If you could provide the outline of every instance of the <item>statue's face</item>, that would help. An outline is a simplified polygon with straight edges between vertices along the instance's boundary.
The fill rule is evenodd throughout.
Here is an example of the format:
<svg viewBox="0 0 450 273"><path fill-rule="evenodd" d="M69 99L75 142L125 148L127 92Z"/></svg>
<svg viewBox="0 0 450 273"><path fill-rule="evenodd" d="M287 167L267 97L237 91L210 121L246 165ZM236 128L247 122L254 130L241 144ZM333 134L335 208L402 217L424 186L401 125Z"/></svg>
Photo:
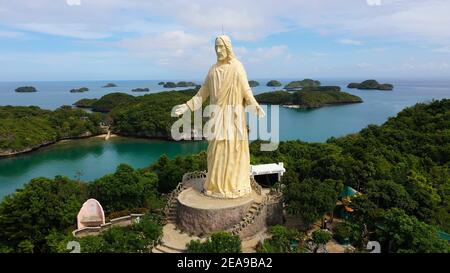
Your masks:
<svg viewBox="0 0 450 273"><path fill-rule="evenodd" d="M220 39L216 39L215 48L217 56L217 60L220 61L224 61L227 59L228 55L226 48L222 40Z"/></svg>

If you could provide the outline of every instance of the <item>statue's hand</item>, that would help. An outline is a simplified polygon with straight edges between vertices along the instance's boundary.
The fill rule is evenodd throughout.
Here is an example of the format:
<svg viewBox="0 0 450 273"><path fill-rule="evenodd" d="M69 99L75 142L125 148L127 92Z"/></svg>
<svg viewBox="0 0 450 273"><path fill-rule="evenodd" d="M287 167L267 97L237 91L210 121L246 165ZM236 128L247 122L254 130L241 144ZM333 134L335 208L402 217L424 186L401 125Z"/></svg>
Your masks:
<svg viewBox="0 0 450 273"><path fill-rule="evenodd" d="M261 106L258 105L257 108L257 114L259 118L263 118L265 115L265 113Z"/></svg>
<svg viewBox="0 0 450 273"><path fill-rule="evenodd" d="M183 114L184 113L189 110L189 108L187 104L180 104L182 105L178 105L174 107L173 112L174 115L179 116Z"/></svg>

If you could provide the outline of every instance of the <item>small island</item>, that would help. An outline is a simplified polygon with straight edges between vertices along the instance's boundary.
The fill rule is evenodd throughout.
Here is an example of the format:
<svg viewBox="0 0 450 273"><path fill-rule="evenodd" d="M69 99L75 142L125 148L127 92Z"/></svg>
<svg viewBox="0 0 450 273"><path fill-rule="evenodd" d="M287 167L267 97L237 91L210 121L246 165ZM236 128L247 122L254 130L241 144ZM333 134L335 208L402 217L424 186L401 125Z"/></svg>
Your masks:
<svg viewBox="0 0 450 273"><path fill-rule="evenodd" d="M131 90L133 91L131 92L148 92L151 90L148 88L136 88Z"/></svg>
<svg viewBox="0 0 450 273"><path fill-rule="evenodd" d="M15 89L15 92L27 93L32 92L37 92L36 88L32 86L22 86L24 87L19 87Z"/></svg>
<svg viewBox="0 0 450 273"><path fill-rule="evenodd" d="M69 91L72 93L80 93L89 91L89 88L85 87L81 87L83 88L74 88Z"/></svg>
<svg viewBox="0 0 450 273"><path fill-rule="evenodd" d="M113 83L109 83L104 86L102 87L105 88L117 87L117 85Z"/></svg>
<svg viewBox="0 0 450 273"><path fill-rule="evenodd" d="M252 87L256 87L260 85L260 83L259 82L254 80L249 80L251 81L247 81L249 82L249 86Z"/></svg>
<svg viewBox="0 0 450 273"><path fill-rule="evenodd" d="M378 83L377 81L372 79L373 80L368 80L364 81L361 83L351 83L347 85L347 88L353 89L368 90L379 90L388 91L393 90L394 86L391 84L386 84L388 83L382 84Z"/></svg>
<svg viewBox="0 0 450 273"><path fill-rule="evenodd" d="M164 85L166 83L164 82L159 82L158 85Z"/></svg>
<svg viewBox="0 0 450 273"><path fill-rule="evenodd" d="M181 81L177 83L177 87L193 87L197 85L193 82L192 82Z"/></svg>
<svg viewBox="0 0 450 273"><path fill-rule="evenodd" d="M297 108L306 109L319 108L325 106L345 104L352 103L359 103L363 102L361 98L357 96L345 92L330 90L332 91L306 91L302 90L294 92L284 91L280 91L268 92L257 95L255 97L258 102L264 104L276 104L291 108Z"/></svg>
<svg viewBox="0 0 450 273"><path fill-rule="evenodd" d="M163 87L166 88L176 88L177 86L177 84L173 82L168 82L164 83Z"/></svg>
<svg viewBox="0 0 450 273"><path fill-rule="evenodd" d="M188 81L180 81L176 83L174 82L167 82L163 83L163 87L165 88L169 88L186 87L196 87L197 85L196 83Z"/></svg>
<svg viewBox="0 0 450 273"><path fill-rule="evenodd" d="M273 87L277 87L281 86L281 83L279 81L275 80L269 80L271 81L267 82L266 86Z"/></svg>
<svg viewBox="0 0 450 273"><path fill-rule="evenodd" d="M321 85L320 81L318 81L310 79L303 79L305 80L297 81L293 81L286 85L285 85L284 89L289 90L300 90L304 88L305 87L317 87Z"/></svg>

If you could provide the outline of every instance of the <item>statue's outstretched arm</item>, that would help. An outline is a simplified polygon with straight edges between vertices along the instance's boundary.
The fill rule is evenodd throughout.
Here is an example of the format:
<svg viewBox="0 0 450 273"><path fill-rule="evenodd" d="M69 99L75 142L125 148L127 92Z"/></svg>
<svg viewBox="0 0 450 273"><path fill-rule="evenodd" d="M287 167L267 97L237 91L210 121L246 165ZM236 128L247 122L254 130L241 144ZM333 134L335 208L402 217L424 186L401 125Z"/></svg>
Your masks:
<svg viewBox="0 0 450 273"><path fill-rule="evenodd" d="M206 84L203 84L200 89L195 96L193 96L190 100L183 104L178 105L173 109L175 116L179 116L183 114L187 111L189 110L194 111L200 108L205 100L209 96L209 92L205 85Z"/></svg>
<svg viewBox="0 0 450 273"><path fill-rule="evenodd" d="M195 96L193 96L190 100L186 102L186 104L192 112L200 108L205 100L207 99L209 95L209 91L205 84L203 84L200 89Z"/></svg>
<svg viewBox="0 0 450 273"><path fill-rule="evenodd" d="M246 71L242 65L240 65L239 68L239 75L240 85L243 91L243 96L245 101L245 105L250 107L251 112L252 112L260 118L264 117L265 113L262 108L259 104L254 97L250 86L249 85Z"/></svg>
<svg viewBox="0 0 450 273"><path fill-rule="evenodd" d="M262 108L256 100L253 95L252 91L250 87L247 87L245 91L244 96L247 107L248 106L252 107L253 110L256 115L261 118L265 116L265 113Z"/></svg>

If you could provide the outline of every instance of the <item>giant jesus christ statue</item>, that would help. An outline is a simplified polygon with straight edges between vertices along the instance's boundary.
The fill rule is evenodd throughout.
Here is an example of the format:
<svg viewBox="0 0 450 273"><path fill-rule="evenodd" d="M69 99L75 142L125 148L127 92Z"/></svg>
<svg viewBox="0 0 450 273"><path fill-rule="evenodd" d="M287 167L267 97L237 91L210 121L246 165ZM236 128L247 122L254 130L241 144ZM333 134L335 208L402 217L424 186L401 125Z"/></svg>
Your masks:
<svg viewBox="0 0 450 273"><path fill-rule="evenodd" d="M174 112L178 116L189 110L194 111L201 108L203 102L209 97L211 106L215 106L217 111L213 112L210 119L213 137L208 139L207 162L208 170L203 192L210 196L222 198L239 198L252 192L250 181L250 161L247 126L244 107L249 106L258 117L263 117L265 113L254 98L243 66L240 61L235 58L229 36L221 35L215 39L215 48L218 62L211 67L202 86L196 95L184 104L176 106Z"/></svg>

